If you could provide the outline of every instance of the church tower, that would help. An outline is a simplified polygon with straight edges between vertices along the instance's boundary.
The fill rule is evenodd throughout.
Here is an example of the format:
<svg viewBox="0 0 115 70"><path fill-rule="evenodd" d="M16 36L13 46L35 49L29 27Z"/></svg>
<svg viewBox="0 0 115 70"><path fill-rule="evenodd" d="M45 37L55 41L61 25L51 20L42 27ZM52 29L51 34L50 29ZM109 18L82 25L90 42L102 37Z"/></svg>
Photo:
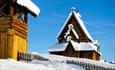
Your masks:
<svg viewBox="0 0 115 70"><path fill-rule="evenodd" d="M35 5L34 4L31 0L0 0L0 58L4 59L5 58L12 58L16 60L17 60L18 51L27 52L28 52L28 13L30 13L34 16L37 16L39 13L40 12L38 7Z"/></svg>

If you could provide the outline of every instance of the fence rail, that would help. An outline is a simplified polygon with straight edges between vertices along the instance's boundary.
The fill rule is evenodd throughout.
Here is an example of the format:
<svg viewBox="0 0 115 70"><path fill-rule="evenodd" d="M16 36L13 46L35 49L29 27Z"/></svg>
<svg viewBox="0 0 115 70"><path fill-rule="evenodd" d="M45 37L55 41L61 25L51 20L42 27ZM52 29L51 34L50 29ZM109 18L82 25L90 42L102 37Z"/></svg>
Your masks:
<svg viewBox="0 0 115 70"><path fill-rule="evenodd" d="M38 55L29 53L22 52L18 52L18 61L30 61L34 59L44 61L48 61L48 59Z"/></svg>
<svg viewBox="0 0 115 70"><path fill-rule="evenodd" d="M84 68L84 69L89 70L115 70L114 68L108 68L101 66L89 63L77 61L69 60L67 60L67 63L70 64L74 64Z"/></svg>

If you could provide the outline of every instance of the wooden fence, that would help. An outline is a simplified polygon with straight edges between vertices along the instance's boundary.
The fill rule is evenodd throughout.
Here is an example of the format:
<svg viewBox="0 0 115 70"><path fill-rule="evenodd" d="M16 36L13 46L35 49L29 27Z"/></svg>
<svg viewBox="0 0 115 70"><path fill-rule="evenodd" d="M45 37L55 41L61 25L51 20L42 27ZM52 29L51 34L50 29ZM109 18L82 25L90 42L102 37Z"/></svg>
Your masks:
<svg viewBox="0 0 115 70"><path fill-rule="evenodd" d="M34 59L44 61L48 61L48 59L41 56L29 53L22 52L18 52L18 59L17 57L18 61L30 61Z"/></svg>
<svg viewBox="0 0 115 70"><path fill-rule="evenodd" d="M115 70L115 68L109 68L97 65L89 63L78 61L71 60L67 60L66 63L71 64L77 65L84 68L84 69L89 70ZM21 61L28 61L26 62L33 60L34 59L44 61L48 61L49 59L43 57L35 54L28 53L22 52L18 52L18 60Z"/></svg>
<svg viewBox="0 0 115 70"><path fill-rule="evenodd" d="M99 66L97 65L84 62L77 61L71 60L67 60L67 63L70 64L74 64L84 68L84 69L89 70L115 70L115 69L111 68L107 68L102 66Z"/></svg>

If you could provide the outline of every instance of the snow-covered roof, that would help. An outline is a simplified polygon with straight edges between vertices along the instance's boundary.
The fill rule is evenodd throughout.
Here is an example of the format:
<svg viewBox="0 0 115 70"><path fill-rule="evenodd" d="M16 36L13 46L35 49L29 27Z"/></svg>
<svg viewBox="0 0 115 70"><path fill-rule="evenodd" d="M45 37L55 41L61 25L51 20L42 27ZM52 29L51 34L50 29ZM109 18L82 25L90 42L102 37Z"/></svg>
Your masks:
<svg viewBox="0 0 115 70"><path fill-rule="evenodd" d="M40 9L30 0L17 0L17 3L20 5L25 7L30 11L36 15L39 15L40 11Z"/></svg>
<svg viewBox="0 0 115 70"><path fill-rule="evenodd" d="M68 42L63 42L65 43L57 43L52 46L47 50L49 51L64 51L66 48L68 44Z"/></svg>
<svg viewBox="0 0 115 70"><path fill-rule="evenodd" d="M87 42L81 42L79 43L72 41L71 42L73 46L76 51L80 51L85 50L85 51L89 50L93 50L97 51L97 46L96 46L93 44L89 42L85 43Z"/></svg>
<svg viewBox="0 0 115 70"><path fill-rule="evenodd" d="M87 30L82 20L81 19L81 15L77 12L74 10L72 10L69 15L63 26L60 31L58 35L56 36L59 37L59 35L60 35L62 31L65 27L72 15L73 14L74 14L76 19L80 25L84 32L91 41L93 41L92 37L91 36Z"/></svg>
<svg viewBox="0 0 115 70"><path fill-rule="evenodd" d="M93 51L91 50L98 52L99 53L98 49L97 51L97 45L96 47L93 43L89 42L79 42L81 43L75 42L71 40L70 42L72 45L75 51ZM61 43L55 44L48 49L48 51L65 51L65 49L66 49L68 44L70 43L68 42L64 42L66 43Z"/></svg>

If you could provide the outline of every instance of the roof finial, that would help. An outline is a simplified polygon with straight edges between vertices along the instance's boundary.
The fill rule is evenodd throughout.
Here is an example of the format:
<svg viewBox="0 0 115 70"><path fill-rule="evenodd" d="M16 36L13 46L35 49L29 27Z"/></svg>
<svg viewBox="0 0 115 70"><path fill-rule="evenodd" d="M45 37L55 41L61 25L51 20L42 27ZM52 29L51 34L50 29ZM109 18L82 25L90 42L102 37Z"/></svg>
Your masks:
<svg viewBox="0 0 115 70"><path fill-rule="evenodd" d="M71 10L74 11L78 12L78 9L77 11L75 7L71 7Z"/></svg>
<svg viewBox="0 0 115 70"><path fill-rule="evenodd" d="M74 11L77 9L74 7L72 7L71 10Z"/></svg>

